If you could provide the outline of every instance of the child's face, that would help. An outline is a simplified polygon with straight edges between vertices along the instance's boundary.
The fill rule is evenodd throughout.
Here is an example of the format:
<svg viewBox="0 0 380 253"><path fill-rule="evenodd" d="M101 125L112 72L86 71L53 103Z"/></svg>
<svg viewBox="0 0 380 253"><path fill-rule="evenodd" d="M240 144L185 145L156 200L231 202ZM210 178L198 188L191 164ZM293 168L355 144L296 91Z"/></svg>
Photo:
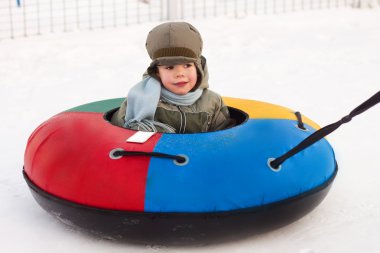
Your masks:
<svg viewBox="0 0 380 253"><path fill-rule="evenodd" d="M182 64L170 66L165 66L159 65L157 74L160 78L163 85L166 89L178 95L186 95L189 91L193 89L197 81L197 72L194 63L185 63L187 64Z"/></svg>

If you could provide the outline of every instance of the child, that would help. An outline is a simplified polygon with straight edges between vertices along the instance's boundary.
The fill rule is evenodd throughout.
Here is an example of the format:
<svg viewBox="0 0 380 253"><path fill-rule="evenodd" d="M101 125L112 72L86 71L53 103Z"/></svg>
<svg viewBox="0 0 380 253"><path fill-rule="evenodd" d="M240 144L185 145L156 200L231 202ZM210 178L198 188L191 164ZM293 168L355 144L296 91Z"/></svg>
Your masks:
<svg viewBox="0 0 380 253"><path fill-rule="evenodd" d="M201 54L203 45L201 36L197 29L187 22L168 22L157 26L147 35L146 48L152 61L146 72L142 81L134 86L129 92L126 100L122 103L120 108L113 116L111 122L116 125L130 129L153 132L184 133L206 132L224 129L232 126L234 122L230 117L229 112L219 95L207 89L208 85L208 74L206 60Z"/></svg>

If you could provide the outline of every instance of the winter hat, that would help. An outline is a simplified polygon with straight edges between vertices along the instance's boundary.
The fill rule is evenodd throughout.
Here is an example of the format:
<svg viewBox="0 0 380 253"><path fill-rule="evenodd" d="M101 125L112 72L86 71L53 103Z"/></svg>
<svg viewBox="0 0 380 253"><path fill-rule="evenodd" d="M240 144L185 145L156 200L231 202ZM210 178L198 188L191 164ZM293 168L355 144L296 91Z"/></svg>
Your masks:
<svg viewBox="0 0 380 253"><path fill-rule="evenodd" d="M148 53L152 61L147 71L149 75L157 79L156 70L157 72L157 65L173 65L194 62L197 69L197 82L193 90L200 88L208 88L207 79L206 60L202 55L203 42L200 33L195 27L188 23L184 22L168 22L159 25L152 29L147 36L146 47Z"/></svg>

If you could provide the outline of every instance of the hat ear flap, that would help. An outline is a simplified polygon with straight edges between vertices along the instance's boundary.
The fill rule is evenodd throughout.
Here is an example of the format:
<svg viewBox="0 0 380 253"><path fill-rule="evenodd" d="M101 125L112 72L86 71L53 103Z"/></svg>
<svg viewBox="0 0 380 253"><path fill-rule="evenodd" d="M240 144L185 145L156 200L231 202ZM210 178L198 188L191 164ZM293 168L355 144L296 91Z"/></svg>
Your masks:
<svg viewBox="0 0 380 253"><path fill-rule="evenodd" d="M153 65L150 65L147 69L146 73L150 76L154 78L159 81L161 81L161 80L158 74L158 69L156 64L151 64Z"/></svg>
<svg viewBox="0 0 380 253"><path fill-rule="evenodd" d="M197 74L197 81L195 85L190 91L192 92L199 88L203 80L203 75L204 77L203 70L203 66L201 64L195 63L196 70ZM202 69L199 68L201 67Z"/></svg>

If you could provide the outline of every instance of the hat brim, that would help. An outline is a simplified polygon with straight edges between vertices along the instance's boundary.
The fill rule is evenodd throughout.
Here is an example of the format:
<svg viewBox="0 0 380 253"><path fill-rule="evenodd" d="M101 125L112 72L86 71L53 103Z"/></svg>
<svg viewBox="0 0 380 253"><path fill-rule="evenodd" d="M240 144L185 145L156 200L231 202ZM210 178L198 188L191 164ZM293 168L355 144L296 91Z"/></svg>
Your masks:
<svg viewBox="0 0 380 253"><path fill-rule="evenodd" d="M161 57L154 60L150 65L151 66L155 66L160 65L169 66L187 63L200 61L200 59L192 58L181 56L171 56L169 57Z"/></svg>

